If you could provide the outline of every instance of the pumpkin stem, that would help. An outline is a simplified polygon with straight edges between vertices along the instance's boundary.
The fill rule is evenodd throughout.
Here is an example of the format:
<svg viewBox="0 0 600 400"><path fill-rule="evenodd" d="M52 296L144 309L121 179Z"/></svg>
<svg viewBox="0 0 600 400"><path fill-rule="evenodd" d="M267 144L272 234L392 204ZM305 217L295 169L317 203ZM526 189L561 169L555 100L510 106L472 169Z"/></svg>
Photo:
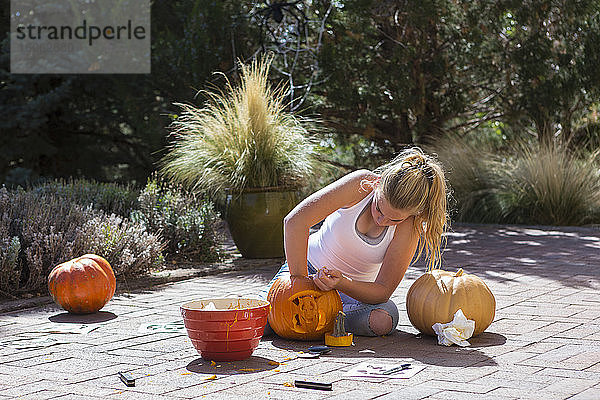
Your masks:
<svg viewBox="0 0 600 400"><path fill-rule="evenodd" d="M456 277L462 276L464 271L463 270L461 267L456 273L455 276Z"/></svg>

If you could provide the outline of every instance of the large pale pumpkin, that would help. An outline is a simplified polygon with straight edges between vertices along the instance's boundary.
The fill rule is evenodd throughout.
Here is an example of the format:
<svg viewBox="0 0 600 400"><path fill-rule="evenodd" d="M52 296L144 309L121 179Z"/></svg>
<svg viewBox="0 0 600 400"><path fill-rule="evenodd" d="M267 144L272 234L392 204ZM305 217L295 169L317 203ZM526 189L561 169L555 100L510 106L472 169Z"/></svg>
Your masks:
<svg viewBox="0 0 600 400"><path fill-rule="evenodd" d="M495 314L495 299L491 291L481 279L474 275L465 273L460 268L456 273L442 270L435 270L425 273L414 282L407 293L406 306L410 321L414 327L424 334L435 336L432 325L436 323L447 323L453 320L454 315L458 309L462 309L465 316L469 319L475 321L475 327L474 336L484 331L493 321Z"/></svg>
<svg viewBox="0 0 600 400"><path fill-rule="evenodd" d="M280 337L297 340L315 340L322 339L325 334L332 331L338 312L342 310L341 298L336 290L320 291L310 278L297 276L291 277L287 276L277 279L270 289L267 300L271 303L271 307L268 320L271 327Z"/></svg>
<svg viewBox="0 0 600 400"><path fill-rule="evenodd" d="M116 279L113 271L108 261L98 255L87 254L56 266L48 276L48 287L54 301L71 313L80 314L94 313L101 309L113 296L116 288Z"/></svg>

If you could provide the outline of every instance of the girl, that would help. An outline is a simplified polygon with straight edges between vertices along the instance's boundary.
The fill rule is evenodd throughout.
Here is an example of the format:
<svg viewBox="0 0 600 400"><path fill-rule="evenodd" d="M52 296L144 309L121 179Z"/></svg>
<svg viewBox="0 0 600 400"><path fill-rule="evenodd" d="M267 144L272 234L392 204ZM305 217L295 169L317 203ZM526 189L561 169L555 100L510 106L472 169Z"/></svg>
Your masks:
<svg viewBox="0 0 600 400"><path fill-rule="evenodd" d="M443 170L438 162L418 148L410 148L376 171L360 170L352 172L311 195L295 207L284 219L284 244L287 261L259 297L266 298L269 288L276 279L285 274L311 276L315 284L322 290L338 290L346 317L346 329L356 335L375 336L390 334L398 324L398 309L390 298L399 284L412 260L417 260L424 248L428 259L428 268L433 268L439 263L442 234L447 225L446 199L447 191ZM309 236L309 228L324 219L321 229ZM266 334L273 331L266 329Z"/></svg>

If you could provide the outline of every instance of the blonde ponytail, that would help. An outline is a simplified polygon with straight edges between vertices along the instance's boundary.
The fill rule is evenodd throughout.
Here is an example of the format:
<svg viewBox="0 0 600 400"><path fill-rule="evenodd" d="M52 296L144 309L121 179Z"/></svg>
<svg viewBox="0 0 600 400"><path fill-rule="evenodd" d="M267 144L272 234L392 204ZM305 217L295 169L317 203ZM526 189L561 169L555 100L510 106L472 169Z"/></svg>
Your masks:
<svg viewBox="0 0 600 400"><path fill-rule="evenodd" d="M447 187L443 170L441 164L431 156L427 155L418 147L413 147L403 151L389 163L379 168L375 172L381 175L380 186L386 199L392 207L408 211L415 215L414 222L414 230L419 239L415 260L419 258L425 249L427 263L427 271L441 267L441 255L444 238L443 233L447 230L449 222L447 211Z"/></svg>

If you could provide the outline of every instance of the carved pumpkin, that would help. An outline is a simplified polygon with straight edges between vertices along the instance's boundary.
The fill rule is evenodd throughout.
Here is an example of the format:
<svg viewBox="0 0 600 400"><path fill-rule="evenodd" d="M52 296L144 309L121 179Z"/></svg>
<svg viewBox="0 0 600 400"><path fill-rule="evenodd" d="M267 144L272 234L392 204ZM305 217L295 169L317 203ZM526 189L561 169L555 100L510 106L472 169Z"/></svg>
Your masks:
<svg viewBox="0 0 600 400"><path fill-rule="evenodd" d="M414 327L424 334L435 336L432 325L436 323L447 323L453 320L454 315L458 309L462 309L465 316L469 319L475 321L475 330L473 336L483 332L493 321L495 314L495 299L492 293L485 283L475 275L463 273L461 268L456 273L440 270L433 270L419 277L411 286L406 296L406 307L410 321Z"/></svg>
<svg viewBox="0 0 600 400"><path fill-rule="evenodd" d="M336 290L320 291L310 278L296 276L292 277L288 276L277 279L270 289L267 299L272 304L268 319L271 328L280 336L284 338L299 340L313 340L322 339L326 333L331 332L338 312L342 310L341 298Z"/></svg>
<svg viewBox="0 0 600 400"><path fill-rule="evenodd" d="M71 313L80 314L94 313L101 309L113 296L116 288L116 279L113 271L108 261L98 255L88 254L58 265L50 273L48 279L48 287L54 301Z"/></svg>

